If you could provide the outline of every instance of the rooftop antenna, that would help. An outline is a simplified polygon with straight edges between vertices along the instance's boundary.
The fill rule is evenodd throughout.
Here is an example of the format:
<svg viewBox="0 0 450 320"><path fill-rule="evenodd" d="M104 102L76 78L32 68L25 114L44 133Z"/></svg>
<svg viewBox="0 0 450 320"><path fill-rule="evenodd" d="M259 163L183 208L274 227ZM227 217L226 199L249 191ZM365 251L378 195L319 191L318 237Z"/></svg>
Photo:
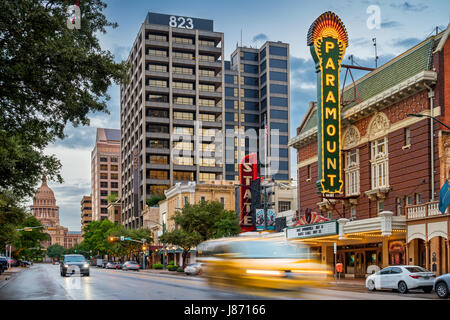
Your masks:
<svg viewBox="0 0 450 320"><path fill-rule="evenodd" d="M242 46L242 27L241 29L241 48Z"/></svg>
<svg viewBox="0 0 450 320"><path fill-rule="evenodd" d="M354 57L355 56L351 55L347 58L350 60L352 67L354 64Z"/></svg>
<svg viewBox="0 0 450 320"><path fill-rule="evenodd" d="M376 38L372 38L373 44L374 42L375 52L375 70L377 67L377 62L379 58L377 54L377 47Z"/></svg>

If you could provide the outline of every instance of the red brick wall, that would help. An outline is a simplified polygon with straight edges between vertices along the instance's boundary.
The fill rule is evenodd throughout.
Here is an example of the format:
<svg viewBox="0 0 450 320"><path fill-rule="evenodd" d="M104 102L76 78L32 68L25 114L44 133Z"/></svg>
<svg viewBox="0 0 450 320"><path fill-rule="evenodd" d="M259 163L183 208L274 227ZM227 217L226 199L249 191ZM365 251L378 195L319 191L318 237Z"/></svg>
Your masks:
<svg viewBox="0 0 450 320"><path fill-rule="evenodd" d="M402 198L402 205L404 206L405 196L411 195L415 204L414 193L421 193L422 202L428 202L431 194L430 177L430 127L429 120L425 119L410 126L411 149L401 149L405 144L404 127L388 135L389 171L389 184L392 188L384 202L384 209L396 213L396 198ZM377 202L369 200L364 191L371 190L370 142L358 146L360 158L360 193L357 206L357 219L363 219L377 216ZM321 197L317 192L316 182L317 178L317 162L311 163L312 177L311 181L307 182L308 165L298 169L299 214L303 214L306 208L312 208L319 212L316 203L321 201ZM387 116L391 125L406 118L408 113L417 113L429 108L429 101L426 89L395 104L383 111ZM298 152L298 161L303 161L317 155L317 143L316 141L301 148ZM435 193L439 193L438 126L435 126ZM367 134L368 126L373 115L358 121L355 125L360 131L361 138ZM349 218L350 214L348 207L344 210L340 202L336 207L342 216L333 211L333 219L337 219L343 216ZM342 176L345 181L345 174L342 170ZM344 160L342 164L344 169Z"/></svg>

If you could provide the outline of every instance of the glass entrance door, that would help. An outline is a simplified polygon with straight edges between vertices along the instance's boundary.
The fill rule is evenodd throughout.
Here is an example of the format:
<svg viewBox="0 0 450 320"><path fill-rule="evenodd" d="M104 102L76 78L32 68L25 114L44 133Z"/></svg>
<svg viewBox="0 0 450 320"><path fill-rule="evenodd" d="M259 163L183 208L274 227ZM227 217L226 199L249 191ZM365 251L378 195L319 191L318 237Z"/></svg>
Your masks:
<svg viewBox="0 0 450 320"><path fill-rule="evenodd" d="M364 277L366 268L365 265L365 258L364 251L357 251L355 257L355 277Z"/></svg>

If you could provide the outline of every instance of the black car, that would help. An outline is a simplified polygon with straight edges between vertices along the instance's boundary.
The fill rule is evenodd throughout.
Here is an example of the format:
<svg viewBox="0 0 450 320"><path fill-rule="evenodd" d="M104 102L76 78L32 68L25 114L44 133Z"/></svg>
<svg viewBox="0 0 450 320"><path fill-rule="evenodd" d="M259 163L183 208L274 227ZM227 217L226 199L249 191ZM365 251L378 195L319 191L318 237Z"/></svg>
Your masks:
<svg viewBox="0 0 450 320"><path fill-rule="evenodd" d="M6 269L7 271L8 265L8 258L4 256L0 256L0 274L4 272Z"/></svg>
<svg viewBox="0 0 450 320"><path fill-rule="evenodd" d="M60 266L60 270L61 276L65 276L68 274L73 274L77 271L79 271L82 275L87 276L91 275L90 274L89 264L88 262L83 255L75 254L71 254L67 255L64 255L64 258L62 262L61 260Z"/></svg>

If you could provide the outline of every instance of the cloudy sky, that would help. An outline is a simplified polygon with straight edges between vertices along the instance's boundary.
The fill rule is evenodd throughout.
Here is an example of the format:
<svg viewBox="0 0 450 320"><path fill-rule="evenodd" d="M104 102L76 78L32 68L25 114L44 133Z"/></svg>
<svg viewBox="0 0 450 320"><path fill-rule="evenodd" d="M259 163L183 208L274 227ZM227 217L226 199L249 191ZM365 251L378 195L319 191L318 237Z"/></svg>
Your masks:
<svg viewBox="0 0 450 320"><path fill-rule="evenodd" d="M120 0L109 0L105 13L108 19L119 23L119 28L109 29L107 34L100 36L102 47L114 54L117 61L126 59L131 46L148 11L159 13L188 16L214 20L214 29L225 34L225 57L227 61L242 37L243 46L261 46L266 40L286 42L290 44L291 62L291 139L294 135L307 109L309 101L315 100L316 92L313 64L306 42L306 34L311 23L322 13L330 10L335 12L345 24L349 35L349 44L344 62L349 63L348 57L353 54L355 63L364 66L375 67L373 38L377 38L379 66L431 35L437 27L442 30L448 26L450 15L450 0L408 1L322 0L318 1L268 0L230 0L224 1L202 0L171 0L159 1L137 0L130 1ZM80 231L80 203L82 196L90 194L90 153L95 143L95 127L120 128L120 95L118 86L112 86L109 91L111 98L108 104L110 114L92 114L90 127L68 127L66 131L67 138L48 147L46 151L59 157L63 164L62 175L65 181L62 185L50 181L49 185L54 191L60 210L61 224L75 231ZM296 156L292 149L291 176L296 180ZM356 77L364 74L359 72Z"/></svg>

